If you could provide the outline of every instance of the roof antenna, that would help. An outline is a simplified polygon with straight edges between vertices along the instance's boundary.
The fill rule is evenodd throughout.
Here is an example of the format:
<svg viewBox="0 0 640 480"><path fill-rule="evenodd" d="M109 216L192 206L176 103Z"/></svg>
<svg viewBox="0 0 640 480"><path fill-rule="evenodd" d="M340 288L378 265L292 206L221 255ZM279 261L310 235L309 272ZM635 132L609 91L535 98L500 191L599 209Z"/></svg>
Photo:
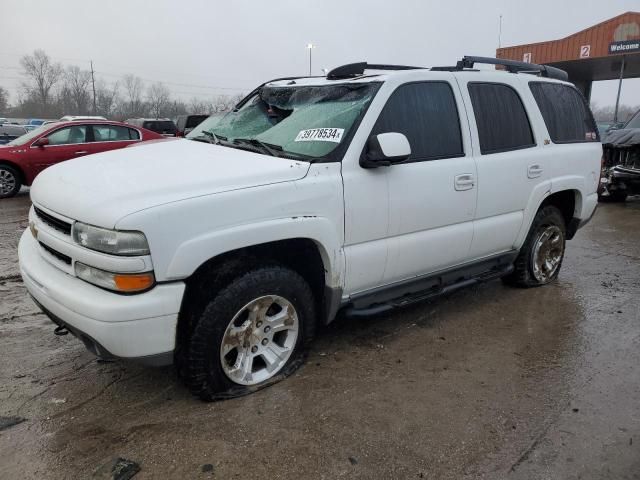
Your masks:
<svg viewBox="0 0 640 480"><path fill-rule="evenodd" d="M498 48L501 48L501 44L502 26L502 20L503 16L501 13L499 16L499 29L498 44Z"/></svg>

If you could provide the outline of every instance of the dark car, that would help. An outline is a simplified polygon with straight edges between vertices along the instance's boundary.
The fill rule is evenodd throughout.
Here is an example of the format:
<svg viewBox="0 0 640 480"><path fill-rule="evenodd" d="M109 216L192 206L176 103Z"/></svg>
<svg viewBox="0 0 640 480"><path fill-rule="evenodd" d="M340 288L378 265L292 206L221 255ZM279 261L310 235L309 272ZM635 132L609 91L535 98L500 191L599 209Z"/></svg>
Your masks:
<svg viewBox="0 0 640 480"><path fill-rule="evenodd" d="M208 115L179 115L176 120L177 135L176 136L180 137L184 137L205 120L208 118Z"/></svg>
<svg viewBox="0 0 640 480"><path fill-rule="evenodd" d="M0 198L13 197L20 189L21 185L30 185L39 172L56 163L86 155L122 148L147 140L162 139L161 135L151 131L118 122L100 121L67 121L43 125L0 147Z"/></svg>
<svg viewBox="0 0 640 480"><path fill-rule="evenodd" d="M152 131L167 137L175 137L177 133L176 126L172 120L168 119L135 118L125 120L127 123L142 128Z"/></svg>
<svg viewBox="0 0 640 480"><path fill-rule="evenodd" d="M6 125L0 125L0 145L6 144L27 133L27 129L22 126L16 125L4 124Z"/></svg>
<svg viewBox="0 0 640 480"><path fill-rule="evenodd" d="M622 128L609 130L602 140L603 146L603 164L599 192L599 200L604 200L621 202L625 201L628 195L640 195L640 112L638 110Z"/></svg>

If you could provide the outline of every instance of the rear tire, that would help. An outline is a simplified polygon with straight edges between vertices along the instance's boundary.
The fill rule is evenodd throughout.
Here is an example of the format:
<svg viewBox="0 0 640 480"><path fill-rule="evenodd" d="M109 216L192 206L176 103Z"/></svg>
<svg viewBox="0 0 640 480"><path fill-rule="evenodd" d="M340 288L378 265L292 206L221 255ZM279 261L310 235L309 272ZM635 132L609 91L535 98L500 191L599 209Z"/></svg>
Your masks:
<svg viewBox="0 0 640 480"><path fill-rule="evenodd" d="M15 168L5 164L0 164L0 198L9 198L15 196L20 190L22 183L20 173Z"/></svg>
<svg viewBox="0 0 640 480"><path fill-rule="evenodd" d="M197 321L190 338L185 339L185 344L182 349L181 376L193 394L206 401L230 398L245 395L270 385L287 377L303 363L306 351L315 331L315 318L314 297L308 284L298 273L280 266L269 266L255 269L239 276L220 289L207 304Z"/></svg>
<svg viewBox="0 0 640 480"><path fill-rule="evenodd" d="M557 278L561 267L564 255L566 238L566 229L564 217L558 208L548 205L538 211L532 223L530 230L517 258L514 263L514 271L503 279L504 284L526 288L548 284Z"/></svg>

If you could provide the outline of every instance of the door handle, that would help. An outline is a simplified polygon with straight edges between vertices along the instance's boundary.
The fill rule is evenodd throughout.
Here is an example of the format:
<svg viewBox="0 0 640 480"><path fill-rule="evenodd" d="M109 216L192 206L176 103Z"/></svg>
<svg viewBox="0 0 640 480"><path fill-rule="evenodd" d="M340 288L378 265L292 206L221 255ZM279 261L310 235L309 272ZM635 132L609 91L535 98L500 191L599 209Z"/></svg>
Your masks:
<svg viewBox="0 0 640 480"><path fill-rule="evenodd" d="M542 175L543 171L543 169L540 165L536 164L528 166L527 174L528 178L536 178Z"/></svg>
<svg viewBox="0 0 640 480"><path fill-rule="evenodd" d="M459 175L455 176L454 183L454 187L456 191L463 191L472 189L475 184L474 174L461 174Z"/></svg>
<svg viewBox="0 0 640 480"><path fill-rule="evenodd" d="M74 152L75 155L79 155L86 154L89 152L87 151L78 151Z"/></svg>

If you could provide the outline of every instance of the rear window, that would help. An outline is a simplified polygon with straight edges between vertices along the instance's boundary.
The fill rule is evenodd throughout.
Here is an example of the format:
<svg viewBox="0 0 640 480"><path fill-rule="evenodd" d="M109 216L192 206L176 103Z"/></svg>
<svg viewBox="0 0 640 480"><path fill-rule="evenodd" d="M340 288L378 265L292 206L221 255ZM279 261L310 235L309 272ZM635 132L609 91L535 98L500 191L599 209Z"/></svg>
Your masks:
<svg viewBox="0 0 640 480"><path fill-rule="evenodd" d="M584 98L577 89L566 85L542 82L530 82L530 88L543 117L551 139L554 143L599 142L599 134L594 120Z"/></svg>
<svg viewBox="0 0 640 480"><path fill-rule="evenodd" d="M468 87L478 131L481 153L486 154L496 153L532 147L535 145L531 127L526 111L518 93L511 87L505 84L483 83L469 83Z"/></svg>
<svg viewBox="0 0 640 480"><path fill-rule="evenodd" d="M204 121L209 116L205 115L192 115L187 117L185 128L194 128Z"/></svg>
<svg viewBox="0 0 640 480"><path fill-rule="evenodd" d="M176 134L176 128L175 124L171 121L145 121L142 127L158 133L169 134Z"/></svg>
<svg viewBox="0 0 640 480"><path fill-rule="evenodd" d="M22 135L26 133L26 129L22 127L18 126L1 126L0 129L0 135L17 136L18 136Z"/></svg>

